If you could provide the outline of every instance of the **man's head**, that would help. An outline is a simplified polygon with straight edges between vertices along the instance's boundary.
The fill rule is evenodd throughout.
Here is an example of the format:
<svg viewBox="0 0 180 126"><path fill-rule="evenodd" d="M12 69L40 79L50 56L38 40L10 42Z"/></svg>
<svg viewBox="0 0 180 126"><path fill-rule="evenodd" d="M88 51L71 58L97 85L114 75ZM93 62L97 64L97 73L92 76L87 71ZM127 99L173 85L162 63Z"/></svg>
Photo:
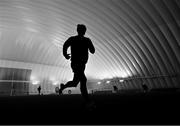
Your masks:
<svg viewBox="0 0 180 126"><path fill-rule="evenodd" d="M86 26L83 24L79 24L78 23L77 28L78 35L83 36L85 35L86 30Z"/></svg>

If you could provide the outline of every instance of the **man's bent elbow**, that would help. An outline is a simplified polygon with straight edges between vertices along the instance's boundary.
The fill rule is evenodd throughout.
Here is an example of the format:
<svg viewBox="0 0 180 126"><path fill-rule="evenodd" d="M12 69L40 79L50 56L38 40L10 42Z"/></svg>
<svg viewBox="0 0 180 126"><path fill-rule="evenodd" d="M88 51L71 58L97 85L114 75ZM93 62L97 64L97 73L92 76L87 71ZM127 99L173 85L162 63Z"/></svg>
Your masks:
<svg viewBox="0 0 180 126"><path fill-rule="evenodd" d="M95 52L95 50L92 50L91 53L94 54Z"/></svg>

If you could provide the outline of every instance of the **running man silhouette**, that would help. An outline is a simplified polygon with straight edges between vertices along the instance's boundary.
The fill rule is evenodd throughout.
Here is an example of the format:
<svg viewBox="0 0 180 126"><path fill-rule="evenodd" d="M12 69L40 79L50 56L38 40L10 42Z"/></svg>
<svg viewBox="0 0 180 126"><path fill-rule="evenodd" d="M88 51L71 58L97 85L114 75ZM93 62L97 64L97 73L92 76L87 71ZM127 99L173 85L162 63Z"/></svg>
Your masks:
<svg viewBox="0 0 180 126"><path fill-rule="evenodd" d="M73 80L66 83L65 85L63 84L60 85L60 91L62 92L65 88L72 87L76 87L80 81L80 89L82 97L84 98L86 103L88 103L90 102L90 98L89 98L87 89L86 85L87 79L84 72L85 70L86 64L88 60L88 58L89 52L93 54L95 53L95 49L90 39L86 37L84 37L86 30L86 26L82 24L78 24L77 27L77 31L78 35L74 36L71 37L66 40L63 46L63 53L64 57L68 60L71 59L71 67L74 74ZM67 51L70 46L71 48L71 54L67 54Z"/></svg>

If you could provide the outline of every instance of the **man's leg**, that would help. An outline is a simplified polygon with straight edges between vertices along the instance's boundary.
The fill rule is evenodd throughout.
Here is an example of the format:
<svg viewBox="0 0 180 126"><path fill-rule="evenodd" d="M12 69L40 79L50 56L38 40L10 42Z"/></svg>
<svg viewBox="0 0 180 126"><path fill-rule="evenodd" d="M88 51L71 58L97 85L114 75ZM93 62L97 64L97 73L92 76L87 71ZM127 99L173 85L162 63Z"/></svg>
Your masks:
<svg viewBox="0 0 180 126"><path fill-rule="evenodd" d="M86 84L87 80L87 79L84 73L81 73L80 77L81 75L80 80L80 88L82 96L85 100L87 102L89 102L90 101L88 93Z"/></svg>
<svg viewBox="0 0 180 126"><path fill-rule="evenodd" d="M60 87L60 91L58 92L62 93L63 90L70 87L76 87L78 85L79 81L79 76L76 74L75 73L72 81L68 81L65 85L63 84L59 85L62 87Z"/></svg>
<svg viewBox="0 0 180 126"><path fill-rule="evenodd" d="M73 80L68 82L64 85L65 88L72 87L76 87L78 85L79 81L79 76L76 74L74 74Z"/></svg>
<svg viewBox="0 0 180 126"><path fill-rule="evenodd" d="M80 88L83 99L84 97L85 103L85 108L91 111L92 110L96 108L95 102L93 100L92 102L92 98L91 100L88 94L87 86L86 85L87 79L84 73L81 75L80 82Z"/></svg>

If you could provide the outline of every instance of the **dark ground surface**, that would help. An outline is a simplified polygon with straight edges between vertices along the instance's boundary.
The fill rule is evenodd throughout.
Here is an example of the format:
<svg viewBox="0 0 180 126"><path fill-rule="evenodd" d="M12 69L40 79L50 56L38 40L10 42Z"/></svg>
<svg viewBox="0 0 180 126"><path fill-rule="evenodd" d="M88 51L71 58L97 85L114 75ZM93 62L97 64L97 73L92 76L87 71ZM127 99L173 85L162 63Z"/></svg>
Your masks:
<svg viewBox="0 0 180 126"><path fill-rule="evenodd" d="M36 96L22 96L4 97L0 97L0 110L1 108L0 117L0 124L15 125L40 125L38 124L45 125L92 125L142 125L169 125L180 124L180 107L179 98L180 94L178 93L158 92L146 94L140 93L132 94L134 93L124 94L95 94L91 96L95 102L97 106L93 111L89 111L85 109L83 105L83 101L80 95L68 95L56 96L52 95Z"/></svg>

